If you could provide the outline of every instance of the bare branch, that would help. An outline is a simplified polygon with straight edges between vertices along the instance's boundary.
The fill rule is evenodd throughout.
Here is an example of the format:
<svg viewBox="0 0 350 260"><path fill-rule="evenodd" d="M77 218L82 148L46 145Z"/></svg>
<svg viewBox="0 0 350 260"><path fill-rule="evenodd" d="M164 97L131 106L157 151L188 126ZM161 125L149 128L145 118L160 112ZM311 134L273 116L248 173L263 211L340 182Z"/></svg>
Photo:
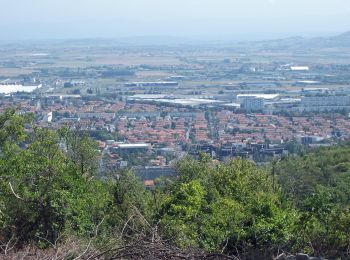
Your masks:
<svg viewBox="0 0 350 260"><path fill-rule="evenodd" d="M9 184L9 185L12 192L14 196L18 199L23 200L21 201L25 200L23 199L18 195L16 194L10 181Z"/></svg>
<svg viewBox="0 0 350 260"><path fill-rule="evenodd" d="M16 240L11 246L12 241L15 237L15 235L13 234L10 239L6 245L4 252L6 256L7 254L7 253L13 249L17 242Z"/></svg>
<svg viewBox="0 0 350 260"><path fill-rule="evenodd" d="M73 259L76 260L81 259L88 251L91 245L92 241L92 240L91 238L86 248L83 253L78 256L75 258Z"/></svg>

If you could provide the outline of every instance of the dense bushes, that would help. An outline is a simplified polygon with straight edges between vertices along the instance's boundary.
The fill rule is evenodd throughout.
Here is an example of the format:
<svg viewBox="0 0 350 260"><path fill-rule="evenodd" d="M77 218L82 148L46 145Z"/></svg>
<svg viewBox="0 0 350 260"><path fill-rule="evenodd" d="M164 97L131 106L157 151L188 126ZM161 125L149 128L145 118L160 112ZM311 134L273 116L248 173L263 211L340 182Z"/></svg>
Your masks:
<svg viewBox="0 0 350 260"><path fill-rule="evenodd" d="M322 148L305 154L300 156L294 156L282 159L276 166L276 171L280 184L283 189L283 199L291 202L294 208L298 210L300 216L297 225L299 235L296 239L297 243L296 247L302 250L312 252L318 255L325 255L335 257L349 257L348 250L350 243L350 147L347 145L342 145L329 148Z"/></svg>
<svg viewBox="0 0 350 260"><path fill-rule="evenodd" d="M208 157L204 156L198 161L188 158L178 163L179 177L171 184L160 213L160 217L166 236L175 238L178 244L185 246L189 245L204 248L210 251L219 251L223 250L227 253L239 254L248 258L254 257L256 253L264 256L275 253L279 250L283 250L287 252L304 252L319 256L336 257L349 257L348 249L350 244L350 146L337 146L330 148L323 148L298 156L287 157L272 164L270 170L258 168L253 163L239 159L226 163L213 163Z"/></svg>
<svg viewBox="0 0 350 260"><path fill-rule="evenodd" d="M160 213L161 221L166 233L170 237L175 237L178 243L184 246L199 246L211 251L219 251L223 250L227 252L233 251L248 252L257 248L266 252L281 248L286 248L291 240L296 219L296 212L288 208L288 204L282 203L280 193L273 190L271 178L266 173L247 161L238 159L227 164L214 164L204 156L199 162L189 158L177 164L180 176L173 185L169 194L165 200Z"/></svg>
<svg viewBox="0 0 350 260"><path fill-rule="evenodd" d="M133 204L141 210L142 214L148 210L141 207L149 207L140 203L136 204L137 200L146 201L144 188L130 173L124 174L122 178L107 182L103 182L95 177L97 172L99 155L96 144L84 134L76 133L63 129L57 132L47 129L36 128L31 123L30 118L17 115L14 110L9 110L0 116L0 245L12 240L18 247L33 244L44 248L53 244L60 238L70 236L87 238L98 235L96 230L98 226L102 238L119 231L131 213L124 210ZM122 200L119 199L119 193L126 198ZM119 214L121 218L115 218ZM125 190L130 196L126 195Z"/></svg>
<svg viewBox="0 0 350 260"><path fill-rule="evenodd" d="M99 181L92 178L93 172L81 172L83 162L72 160L59 146L62 140L58 134L48 129L29 128L30 131L24 131L24 124L18 124L22 119L12 111L1 116L0 121L3 122L2 135L13 138L5 138L1 146L0 167L0 196L2 208L1 217L1 237L6 241L13 236L17 239L19 244L36 241L45 244L45 241L54 242L63 231L72 231L78 234L84 234L91 231L98 222L102 219L111 200L107 187ZM84 139L81 139L80 147L84 147Z"/></svg>

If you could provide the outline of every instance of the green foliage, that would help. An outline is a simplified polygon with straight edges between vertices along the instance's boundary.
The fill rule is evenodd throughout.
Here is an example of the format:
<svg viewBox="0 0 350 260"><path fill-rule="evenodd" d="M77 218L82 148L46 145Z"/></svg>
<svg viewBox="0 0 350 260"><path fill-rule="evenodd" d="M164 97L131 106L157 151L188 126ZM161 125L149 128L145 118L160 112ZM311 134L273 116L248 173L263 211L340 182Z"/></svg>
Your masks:
<svg viewBox="0 0 350 260"><path fill-rule="evenodd" d="M220 250L223 246L246 248L256 247L260 248L284 246L289 241L296 213L292 211L285 209L281 202L281 196L273 191L270 178L266 173L247 161L238 159L225 164L215 164L205 156L201 156L201 160L197 161L188 158L180 163L177 167L180 175L177 181L173 184L171 193L165 200L161 210L161 222L168 237L174 237L178 244L185 246L192 246L204 248L211 251Z"/></svg>
<svg viewBox="0 0 350 260"><path fill-rule="evenodd" d="M225 164L221 163L214 163L207 155L201 155L199 161L187 158L178 163L177 168L179 175L169 187L163 189L167 194L160 209L160 219L166 235L170 238L174 238L177 243L183 247L190 246L202 248L211 251L218 251L225 247L226 252L245 254L248 258L253 256L248 254L257 250L262 254L280 249L290 252L304 252L319 256L338 257L348 257L347 249L350 241L350 198L349 194L350 186L350 146L338 146L331 148L323 148L298 156L291 156L273 163L271 173L267 172L247 161L238 159Z"/></svg>
<svg viewBox="0 0 350 260"><path fill-rule="evenodd" d="M0 236L8 240L13 236L22 244L31 241L43 242L48 241L54 242L63 232L73 231L82 234L89 234L102 219L107 207L112 201L107 187L100 182L83 175L75 166L65 152L60 147L60 139L58 134L48 129L31 128L33 131L24 131L25 117L19 116L12 112L7 111L2 117L6 117L6 122L1 130L3 139L0 156L0 204L1 208L0 223Z"/></svg>
<svg viewBox="0 0 350 260"><path fill-rule="evenodd" d="M134 173L128 170L120 172L119 176L112 186L112 193L115 206L116 204L115 213L119 219L126 220L135 215L141 216L147 220L151 220L151 202L152 200L151 195L145 188L138 178L134 174Z"/></svg>
<svg viewBox="0 0 350 260"><path fill-rule="evenodd" d="M204 200L205 192L199 181L195 180L188 183L184 183L179 186L178 190L175 191L173 196L168 198L165 202L164 209L166 212L162 220L164 226L167 232L175 237L177 244L184 246L196 246L200 238L198 233L193 231L198 230L201 220L201 212L205 204L205 198Z"/></svg>
<svg viewBox="0 0 350 260"><path fill-rule="evenodd" d="M31 122L32 118L32 116L30 115L20 116L16 114L16 110L14 109L7 109L4 113L0 114L0 146L3 146L11 144L11 142L16 142L16 143L24 141L26 136L25 131L25 124Z"/></svg>
<svg viewBox="0 0 350 260"><path fill-rule="evenodd" d="M81 175L95 175L98 169L98 155L99 155L97 143L91 139L89 137L86 133L73 132L65 128L59 130L59 132L66 150L68 157L75 167L80 171Z"/></svg>
<svg viewBox="0 0 350 260"><path fill-rule="evenodd" d="M344 253L349 242L350 222L349 207L343 207L334 203L331 193L323 187L318 187L315 193L304 201L301 210L301 215L296 229L299 235L298 242L299 249L316 255L327 255L333 257L340 256Z"/></svg>
<svg viewBox="0 0 350 260"><path fill-rule="evenodd" d="M295 233L300 235L296 237L295 250L305 251L316 255L320 255L332 257L348 257L347 253L350 239L350 146L337 146L330 148L322 148L303 155L286 158L279 162L276 167L276 172L282 188L284 199L292 201L299 213L300 217L295 228Z"/></svg>
<svg viewBox="0 0 350 260"><path fill-rule="evenodd" d="M350 183L350 146L338 146L331 148L324 148L316 150L314 152L303 154L305 155L284 158L276 167L276 173L279 177L279 181L283 188L285 197L292 199L298 204L314 193L317 186L321 185L325 187L333 187L333 192L337 193L336 199L344 203L350 201L350 195L349 191Z"/></svg>

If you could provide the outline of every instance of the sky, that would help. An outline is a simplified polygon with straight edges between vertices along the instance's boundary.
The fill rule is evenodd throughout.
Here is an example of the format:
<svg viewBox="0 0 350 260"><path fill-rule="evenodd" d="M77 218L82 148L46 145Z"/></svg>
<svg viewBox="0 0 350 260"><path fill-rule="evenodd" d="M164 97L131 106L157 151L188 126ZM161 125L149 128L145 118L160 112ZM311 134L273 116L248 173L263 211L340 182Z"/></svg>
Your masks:
<svg viewBox="0 0 350 260"><path fill-rule="evenodd" d="M239 38L267 38L297 36L315 36L336 34L350 30L350 0L0 0L1 13L0 18L0 40L87 38L117 38L139 36L171 36L192 38L197 37L203 37L222 38L226 37Z"/></svg>

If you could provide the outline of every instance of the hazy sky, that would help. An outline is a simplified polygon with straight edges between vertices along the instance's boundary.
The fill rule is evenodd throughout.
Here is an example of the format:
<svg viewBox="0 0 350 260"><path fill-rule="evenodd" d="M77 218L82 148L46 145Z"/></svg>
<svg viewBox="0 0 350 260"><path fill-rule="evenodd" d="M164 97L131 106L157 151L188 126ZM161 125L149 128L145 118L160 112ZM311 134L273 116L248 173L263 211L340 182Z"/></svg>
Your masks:
<svg viewBox="0 0 350 260"><path fill-rule="evenodd" d="M1 13L0 20L0 40L13 39L36 39L55 38L118 37L155 35L184 36L188 37L199 36L259 36L266 35L267 37L281 35L286 36L328 34L341 32L350 30L350 0L0 0Z"/></svg>

